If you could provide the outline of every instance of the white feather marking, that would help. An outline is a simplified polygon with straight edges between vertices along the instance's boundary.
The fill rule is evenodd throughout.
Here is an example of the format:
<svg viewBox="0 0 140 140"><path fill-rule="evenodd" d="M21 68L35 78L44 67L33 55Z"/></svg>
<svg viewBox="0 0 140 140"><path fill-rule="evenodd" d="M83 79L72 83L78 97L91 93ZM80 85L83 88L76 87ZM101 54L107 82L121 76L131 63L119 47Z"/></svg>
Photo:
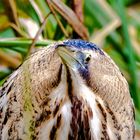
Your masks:
<svg viewBox="0 0 140 140"><path fill-rule="evenodd" d="M117 140L117 138L113 132L112 131L109 125L107 127L107 131L109 135L110 138L114 140Z"/></svg>
<svg viewBox="0 0 140 140"><path fill-rule="evenodd" d="M72 82L75 82L72 84L77 86L74 88L74 92L73 93L77 94L74 96L77 96L80 100L81 96L86 103L87 101L87 103L90 107L93 113L93 118L90 120L89 125L90 123L91 133L92 137L96 140L99 140L101 136L100 133L101 135L101 123L100 118L101 120L101 115L99 111L98 110L97 104L96 101L97 99L99 103L100 102L103 101L98 97L96 95L92 90L88 88L80 76L78 76L78 72L75 76L75 74L72 74L73 78L74 79L76 79Z"/></svg>
<svg viewBox="0 0 140 140"><path fill-rule="evenodd" d="M66 76L66 75L65 71L61 70L63 71L61 79L62 79L60 83L57 88L53 90L49 97L51 98L51 102L54 103L57 97L57 102L60 102L62 98L63 99L64 99L66 95L67 89Z"/></svg>
<svg viewBox="0 0 140 140"><path fill-rule="evenodd" d="M54 119L52 119L46 122L47 125L43 125L43 127L41 127L40 133L39 136L40 134L40 139L43 140L49 140L50 132L56 120Z"/></svg>
<svg viewBox="0 0 140 140"><path fill-rule="evenodd" d="M8 100L7 95L6 93L5 95L3 95L0 99L0 109L6 105Z"/></svg>
<svg viewBox="0 0 140 140"><path fill-rule="evenodd" d="M62 115L62 119L63 119L61 123L61 126L58 132L59 136L58 134L58 140L64 140L68 139L68 135L70 130L70 124L72 116L71 113L71 105L70 101L67 101L62 107L60 111L60 112Z"/></svg>
<svg viewBox="0 0 140 140"><path fill-rule="evenodd" d="M82 93L79 95L82 96L84 100L88 103L91 108L93 113L93 117L90 121L90 123L89 123L91 128L91 132L94 138L98 140L100 137L101 131L100 133L101 129L100 131L101 126L100 119L100 114L98 110L97 105L95 100L96 98L93 92L94 91L91 91L88 87L83 84L82 85L80 89L82 91L78 93Z"/></svg>
<svg viewBox="0 0 140 140"><path fill-rule="evenodd" d="M56 136L58 140L63 140L67 139L70 128L70 124L72 116L71 115L71 104L69 100L67 98L67 86L65 73L62 74L62 79L63 79L57 88L53 90L49 97L52 100L48 103L50 103L50 109L53 110L54 110L55 106L55 103L61 104L61 108L60 108L59 112L56 117L49 120L42 125L40 132L40 138L43 140L43 138L48 139L49 139L49 135L51 130L53 126L54 125L55 125L57 120L57 116L62 115L61 117L62 121L61 119L61 125L59 129L57 130L57 134L60 134ZM60 101L63 100L62 102Z"/></svg>

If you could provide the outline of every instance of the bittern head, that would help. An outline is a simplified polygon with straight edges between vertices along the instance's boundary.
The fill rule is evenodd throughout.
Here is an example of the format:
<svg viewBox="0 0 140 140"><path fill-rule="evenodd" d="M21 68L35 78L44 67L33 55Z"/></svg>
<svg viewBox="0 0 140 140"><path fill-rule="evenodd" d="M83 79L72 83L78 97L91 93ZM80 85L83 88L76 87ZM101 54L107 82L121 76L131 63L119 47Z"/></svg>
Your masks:
<svg viewBox="0 0 140 140"><path fill-rule="evenodd" d="M111 65L110 59L109 61L107 57L105 57L105 53L96 45L92 43L86 41L80 40L68 40L61 43L56 47L57 51L63 62L63 64L64 64L74 71L79 73L82 78L86 80L90 80L91 77L92 79L92 80L99 78L99 76L104 76L102 75L108 74L106 75L112 74L113 68L111 71L110 63Z"/></svg>

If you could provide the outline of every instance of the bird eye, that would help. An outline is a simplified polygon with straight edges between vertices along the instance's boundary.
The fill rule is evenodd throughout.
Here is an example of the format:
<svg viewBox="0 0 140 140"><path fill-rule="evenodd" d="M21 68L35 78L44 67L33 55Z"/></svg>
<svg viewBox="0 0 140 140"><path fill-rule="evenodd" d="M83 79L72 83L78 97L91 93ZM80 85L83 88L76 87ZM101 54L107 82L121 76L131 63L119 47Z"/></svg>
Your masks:
<svg viewBox="0 0 140 140"><path fill-rule="evenodd" d="M91 57L91 55L88 55L85 59L85 63L88 63L90 61Z"/></svg>

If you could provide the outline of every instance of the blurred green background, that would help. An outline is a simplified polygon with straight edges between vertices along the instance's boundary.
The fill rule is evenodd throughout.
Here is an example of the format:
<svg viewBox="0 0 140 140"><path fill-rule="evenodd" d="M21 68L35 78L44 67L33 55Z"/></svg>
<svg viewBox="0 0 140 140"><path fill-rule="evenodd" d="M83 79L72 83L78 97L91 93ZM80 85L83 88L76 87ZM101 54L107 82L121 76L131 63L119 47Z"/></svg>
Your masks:
<svg viewBox="0 0 140 140"><path fill-rule="evenodd" d="M65 0L0 0L0 84L1 86L7 76L23 62L25 58L37 48L35 47L45 47L51 43L56 41L65 39L70 38L81 38L93 42L97 44L109 54L119 67L121 71L127 80L129 84L131 95L134 100L136 116L136 126L137 130L140 130L140 1L138 0L70 0Z"/></svg>

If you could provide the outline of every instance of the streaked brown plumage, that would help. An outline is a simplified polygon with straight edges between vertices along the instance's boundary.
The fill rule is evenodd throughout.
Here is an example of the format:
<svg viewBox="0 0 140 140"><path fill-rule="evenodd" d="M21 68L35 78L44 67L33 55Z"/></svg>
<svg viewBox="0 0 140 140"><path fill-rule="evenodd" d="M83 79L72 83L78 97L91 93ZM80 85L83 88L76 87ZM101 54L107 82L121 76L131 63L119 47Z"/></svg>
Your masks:
<svg viewBox="0 0 140 140"><path fill-rule="evenodd" d="M0 139L4 140L9 139L15 140L22 139L59 140L101 140L134 140L134 117L133 106L129 91L127 82L120 72L118 68L108 55L97 47L95 44L90 43L80 40L67 40L69 41L60 42L53 44L49 47L41 49L29 57L8 79L0 90Z"/></svg>

